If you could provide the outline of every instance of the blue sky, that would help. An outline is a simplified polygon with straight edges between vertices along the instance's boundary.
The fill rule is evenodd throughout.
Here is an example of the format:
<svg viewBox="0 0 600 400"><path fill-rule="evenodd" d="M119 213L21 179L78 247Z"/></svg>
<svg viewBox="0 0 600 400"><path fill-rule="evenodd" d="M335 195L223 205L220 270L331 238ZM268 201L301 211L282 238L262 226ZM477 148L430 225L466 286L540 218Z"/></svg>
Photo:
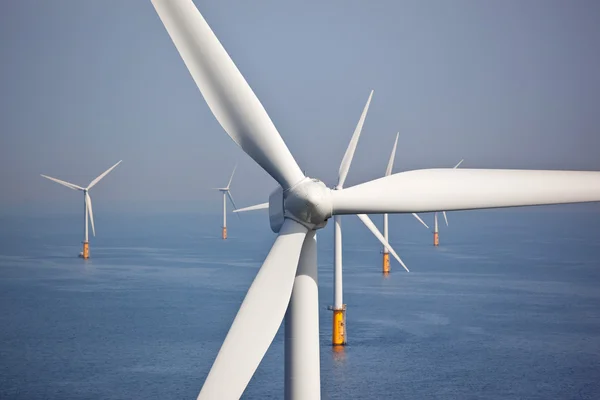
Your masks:
<svg viewBox="0 0 600 400"><path fill-rule="evenodd" d="M371 88L376 90L346 186L383 175L395 133L401 131L395 170L450 166L465 157L464 167L600 170L600 3L596 1L380 1L309 1L299 2L223 0L195 2L261 100L300 165L309 174L333 185L342 156ZM74 192L39 177L40 172L83 185L120 159L124 162L92 190L95 212L135 210L154 212L174 210L218 212L221 202L220 194L209 189L225 185L235 162L240 164L231 188L239 206L265 201L276 183L230 140L209 111L149 1L24 0L0 3L0 188L0 211L9 214L37 209L46 212L80 212L81 200Z"/></svg>

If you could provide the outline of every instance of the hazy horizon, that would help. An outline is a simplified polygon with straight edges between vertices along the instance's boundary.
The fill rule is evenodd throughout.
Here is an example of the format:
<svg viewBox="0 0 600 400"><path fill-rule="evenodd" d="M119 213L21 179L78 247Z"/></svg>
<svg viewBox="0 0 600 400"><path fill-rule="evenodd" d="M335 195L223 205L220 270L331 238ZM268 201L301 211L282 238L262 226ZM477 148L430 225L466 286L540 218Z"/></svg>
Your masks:
<svg viewBox="0 0 600 400"><path fill-rule="evenodd" d="M415 168L450 167L464 157L463 168L512 168L600 170L600 73L600 55L596 49L600 38L600 3L589 1L567 3L559 1L501 2L383 1L373 4L357 1L306 2L298 3L223 1L195 2L262 102L301 168L331 186L334 182L340 162L370 90L376 90L346 186L382 176L396 132L401 131L394 172ZM43 212L52 214L78 212L81 195L39 176L45 174L83 186L120 159L124 162L91 191L95 214L110 211L170 212L179 207L184 212L218 213L221 206L220 193L209 188L225 185L235 163L239 164L231 189L239 207L265 201L276 183L229 139L208 109L149 1L27 1L0 3L0 47L4 59L0 67L1 111L0 122L0 214Z"/></svg>

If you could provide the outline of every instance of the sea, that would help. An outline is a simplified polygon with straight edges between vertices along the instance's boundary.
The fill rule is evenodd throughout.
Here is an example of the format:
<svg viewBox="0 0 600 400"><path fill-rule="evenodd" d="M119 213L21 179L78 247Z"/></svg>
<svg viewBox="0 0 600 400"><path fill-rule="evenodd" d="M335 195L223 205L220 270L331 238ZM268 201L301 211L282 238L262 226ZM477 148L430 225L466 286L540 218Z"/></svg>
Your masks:
<svg viewBox="0 0 600 400"><path fill-rule="evenodd" d="M411 271L406 273L394 259L389 276L381 273L381 246L355 215L342 217L344 302L347 306L347 346L331 347L333 236L332 223L318 232L321 382L323 399L600 399L600 208L596 205L562 206L455 212L448 213L448 227L440 215L440 246L432 246L432 233L409 215L390 215L390 242ZM127 215L96 212L96 237L90 237L90 260L80 259L82 228L81 215L0 216L0 399L195 399L245 294L275 239L264 210L229 217L229 239L221 240L221 216L177 213ZM284 365L283 331L282 327L244 393L243 399L283 399ZM421 215L431 228L433 214ZM374 222L381 228L382 216L372 215Z"/></svg>

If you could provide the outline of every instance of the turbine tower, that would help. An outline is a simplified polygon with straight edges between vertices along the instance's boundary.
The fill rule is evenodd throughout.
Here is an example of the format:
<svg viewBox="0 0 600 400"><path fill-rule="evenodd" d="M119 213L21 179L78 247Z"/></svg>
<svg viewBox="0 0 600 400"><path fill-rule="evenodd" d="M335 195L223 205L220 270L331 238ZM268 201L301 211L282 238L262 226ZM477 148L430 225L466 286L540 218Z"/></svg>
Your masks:
<svg viewBox="0 0 600 400"><path fill-rule="evenodd" d="M74 184L41 174L41 176L74 190L82 191L84 196L84 232L83 249L78 256L84 259L88 259L90 255L89 250L88 225L88 217L91 224L92 232L95 237L95 230L91 198L88 192L94 186L117 166L123 161L121 160L90 182L88 186L84 188Z"/></svg>
<svg viewBox="0 0 600 400"><path fill-rule="evenodd" d="M286 399L320 399L319 311L317 277L317 258L315 234L334 215L426 212L600 201L600 172L580 171L498 170L474 169L427 169L399 173L340 190L332 190L319 180L304 175L260 102L213 32L191 0L152 0L154 7L209 107L228 135L277 182L278 186L269 196L269 216L271 229L279 234L250 287L198 395L198 399L237 399L241 397L284 320L284 394ZM306 143L308 149L320 143Z"/></svg>
<svg viewBox="0 0 600 400"><path fill-rule="evenodd" d="M220 191L223 195L223 218L222 235L222 239L227 239L227 222L226 218L227 208L226 206L227 202L227 197L229 198L234 208L237 209L230 191L230 186L235 172L237 167L237 163L234 168L229 181L226 187L222 188L214 188Z"/></svg>
<svg viewBox="0 0 600 400"><path fill-rule="evenodd" d="M439 237L438 216L438 212L434 212L434 222L433 241L433 245L437 247L438 245L439 247ZM446 224L447 227L448 225L448 221L447 216L445 211L442 211L443 216ZM465 159L461 159L453 168L455 169L459 167Z"/></svg>
<svg viewBox="0 0 600 400"><path fill-rule="evenodd" d="M387 167L386 171L384 176L388 177L392 173L396 150L399 136L399 131L396 136L395 140ZM383 250L382 271L384 275L389 274L390 270L390 264L389 251L387 247L383 245ZM388 214L384 212L383 217L383 233L385 241L389 243L388 224ZM411 213L415 218L428 229L430 228L427 225L416 213Z"/></svg>

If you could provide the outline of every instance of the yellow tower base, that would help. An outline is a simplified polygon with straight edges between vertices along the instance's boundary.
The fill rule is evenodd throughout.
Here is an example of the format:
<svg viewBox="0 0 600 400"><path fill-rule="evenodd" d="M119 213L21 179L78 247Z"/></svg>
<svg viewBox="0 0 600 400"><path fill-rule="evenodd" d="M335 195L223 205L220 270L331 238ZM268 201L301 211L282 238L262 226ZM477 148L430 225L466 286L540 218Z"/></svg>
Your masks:
<svg viewBox="0 0 600 400"><path fill-rule="evenodd" d="M83 250L80 254L80 257L84 259L88 259L89 257L89 243L87 242L83 242Z"/></svg>
<svg viewBox="0 0 600 400"><path fill-rule="evenodd" d="M341 309L333 309L332 344L334 346L341 346L346 345L347 341L346 334L346 305L344 304Z"/></svg>
<svg viewBox="0 0 600 400"><path fill-rule="evenodd" d="M438 246L439 244L439 233L435 232L434 233L433 240L433 244L434 246Z"/></svg>
<svg viewBox="0 0 600 400"><path fill-rule="evenodd" d="M385 253L384 251L383 256L382 271L385 275L386 274L390 272L390 260L389 253Z"/></svg>
<svg viewBox="0 0 600 400"><path fill-rule="evenodd" d="M227 239L227 229L228 228L224 227L222 229L222 239Z"/></svg>

